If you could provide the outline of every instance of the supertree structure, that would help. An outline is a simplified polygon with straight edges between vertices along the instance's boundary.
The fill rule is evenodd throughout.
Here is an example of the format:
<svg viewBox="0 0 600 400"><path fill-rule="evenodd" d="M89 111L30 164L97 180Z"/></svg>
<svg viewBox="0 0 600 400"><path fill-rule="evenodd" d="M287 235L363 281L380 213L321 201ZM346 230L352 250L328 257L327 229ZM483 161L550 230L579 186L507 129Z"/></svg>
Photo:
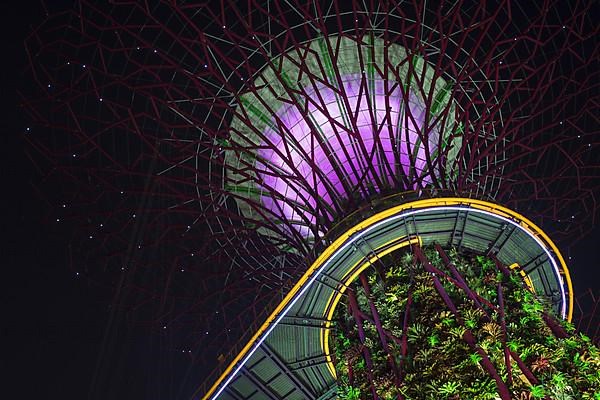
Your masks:
<svg viewBox="0 0 600 400"><path fill-rule="evenodd" d="M510 2L315 2L253 0L196 4L118 2L106 7L82 0L74 10L50 16L27 40L32 76L39 88L26 99L34 124L26 130L41 170L46 170L54 223L73 222L78 228L72 239L75 274L116 287L115 304L131 310L151 328L173 338L173 350L189 352L203 373L186 378L204 384L193 396L205 399L289 398L460 398L460 392L505 399L521 396L598 396L598 350L559 321L573 319L573 290L565 260L543 227L565 246L585 234L598 218L600 181L598 155L599 53L593 3L548 1L526 5ZM457 364L443 373L444 362Z"/></svg>

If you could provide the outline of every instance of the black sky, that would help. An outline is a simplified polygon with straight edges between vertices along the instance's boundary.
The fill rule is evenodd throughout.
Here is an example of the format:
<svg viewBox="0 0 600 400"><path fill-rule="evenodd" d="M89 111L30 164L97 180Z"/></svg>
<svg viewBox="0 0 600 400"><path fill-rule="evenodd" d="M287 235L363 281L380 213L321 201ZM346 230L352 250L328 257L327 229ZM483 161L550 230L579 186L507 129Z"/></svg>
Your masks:
<svg viewBox="0 0 600 400"><path fill-rule="evenodd" d="M73 277L64 260L64 242L53 234L42 222L43 210L41 199L35 194L32 186L37 178L25 152L24 130L27 125L25 116L20 112L17 91L29 85L22 69L26 61L23 42L31 27L43 17L42 10L38 2L8 2L2 6L1 47L3 53L1 79L3 116L0 121L2 200L2 238L0 251L2 274L0 279L2 290L2 320L0 331L2 335L2 349L0 359L0 375L5 383L2 397L79 399L86 398L106 319L106 302Z"/></svg>

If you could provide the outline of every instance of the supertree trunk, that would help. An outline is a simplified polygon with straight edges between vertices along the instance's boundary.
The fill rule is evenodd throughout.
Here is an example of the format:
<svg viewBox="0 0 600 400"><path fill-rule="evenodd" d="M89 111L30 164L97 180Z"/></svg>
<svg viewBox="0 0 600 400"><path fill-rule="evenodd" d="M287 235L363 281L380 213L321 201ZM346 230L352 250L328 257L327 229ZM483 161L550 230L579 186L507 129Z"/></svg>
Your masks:
<svg viewBox="0 0 600 400"><path fill-rule="evenodd" d="M336 368L339 372L338 396L343 399L528 399L533 398L594 399L600 396L600 353L587 336L576 334L572 325L560 322L543 301L533 294L516 271L512 272L495 258L461 253L452 248L448 251L436 245L425 249L416 246L402 255L389 256L361 273L360 282L354 283L349 291L347 306L338 309L335 339ZM344 374L350 367L353 373L351 382Z"/></svg>

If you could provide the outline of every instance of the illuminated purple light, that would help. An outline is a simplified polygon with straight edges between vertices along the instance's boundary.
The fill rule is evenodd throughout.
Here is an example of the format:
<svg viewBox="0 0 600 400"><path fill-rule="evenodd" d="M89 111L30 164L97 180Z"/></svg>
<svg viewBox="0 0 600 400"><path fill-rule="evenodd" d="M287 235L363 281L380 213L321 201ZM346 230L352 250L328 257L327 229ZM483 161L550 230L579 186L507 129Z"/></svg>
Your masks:
<svg viewBox="0 0 600 400"><path fill-rule="evenodd" d="M258 151L259 160L256 166L264 190L277 193L284 198L276 198L266 195L262 197L263 205L276 215L287 219L304 237L313 235L308 226L316 223L317 207L317 197L327 205L332 205L332 195L341 198L350 198L350 192L359 193L359 183L369 182L375 191L380 192L385 186L404 190L416 189L431 183L431 177L426 169L426 151L433 155L436 151L439 133L435 126L429 132L428 149L421 143L420 136L426 117L425 105L418 95L409 93L408 107L404 106L401 90L398 86L387 96L389 103L389 116L386 112L386 93L384 80L380 78L369 84L368 88L370 96L366 95L362 75L346 75L343 79L342 96L331 88L321 84L305 90L308 103L307 117L293 104L286 105L277 112L276 117L285 128L277 131L268 126L263 133L269 144ZM342 99L347 99L348 107L357 117L349 119ZM402 175L409 177L409 185L402 185ZM313 170L313 165L319 165L318 175ZM334 154L335 160L328 158L329 153ZM369 100L374 102L375 107L369 107ZM328 211L319 211L331 218ZM352 127L350 120L354 120L356 128ZM294 175L304 179L293 180ZM311 131L313 126L317 127L316 132ZM375 119L370 115L373 108ZM306 182L311 183L311 187L306 187ZM281 151L282 157L274 149Z"/></svg>

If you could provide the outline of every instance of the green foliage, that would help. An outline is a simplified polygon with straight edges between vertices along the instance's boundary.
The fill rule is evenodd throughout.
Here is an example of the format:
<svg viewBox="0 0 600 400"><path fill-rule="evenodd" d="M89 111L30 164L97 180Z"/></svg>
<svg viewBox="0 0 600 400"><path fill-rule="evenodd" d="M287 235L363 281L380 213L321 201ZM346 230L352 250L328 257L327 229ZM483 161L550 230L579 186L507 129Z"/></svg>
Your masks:
<svg viewBox="0 0 600 400"><path fill-rule="evenodd" d="M519 351L520 346L519 342L513 339L514 340L509 340L507 343L508 348L512 351L515 352Z"/></svg>
<svg viewBox="0 0 600 400"><path fill-rule="evenodd" d="M532 386L530 389L531 393L534 398L541 398L545 397L545 391L543 386L541 385L535 385L537 386Z"/></svg>
<svg viewBox="0 0 600 400"><path fill-rule="evenodd" d="M342 399L351 400L358 400L361 398L360 395L360 389L350 386L346 386L342 391L338 391L338 397Z"/></svg>
<svg viewBox="0 0 600 400"><path fill-rule="evenodd" d="M477 258L476 259L479 264L481 268L482 273L486 271L492 270L494 267L494 262L485 256L479 255L475 257Z"/></svg>
<svg viewBox="0 0 600 400"><path fill-rule="evenodd" d="M456 307L457 313L452 312L434 286L432 276L407 252L400 256L390 256L385 261L392 266L378 272L373 269L367 275L373 301L387 335L388 349L384 348L374 323L364 320L363 327L367 339L360 344L356 327L341 304L336 312L337 334L332 336L338 380L338 398L343 399L372 399L371 384L363 354L367 350L373 364L373 383L380 399L391 400L401 394L407 399L452 399L495 400L499 398L495 382L481 362L484 358L465 341L471 336L506 382L509 367L513 378L509 388L513 398L529 400L548 397L557 400L600 400L600 352L585 335L573 334L563 339L554 336L541 317L547 307L546 303L527 290L517 272L504 276L493 261L484 256L465 255L452 248L448 254L470 289L480 297L480 303L493 305L480 308L457 286L443 275L436 274L449 298ZM534 386L527 380L512 357L510 367L505 364L504 343L534 374L538 381ZM425 249L425 254L434 266L448 276L453 276L434 249ZM364 316L371 317L371 309L360 285L356 284L353 288ZM389 359L402 368L402 384L398 387ZM502 290L505 307L504 321L499 316L498 284ZM402 355L402 340L408 343L407 355ZM408 311L408 328L403 331L403 322ZM565 323L565 331L573 333L573 326ZM413 300L409 307L409 293Z"/></svg>
<svg viewBox="0 0 600 400"><path fill-rule="evenodd" d="M429 336L428 339L429 346L434 347L440 342L440 340L437 334L433 334Z"/></svg>
<svg viewBox="0 0 600 400"><path fill-rule="evenodd" d="M446 398L451 395L458 393L458 390L461 385L460 382L455 381L445 382L442 386L439 387L438 392L438 393L442 395Z"/></svg>
<svg viewBox="0 0 600 400"><path fill-rule="evenodd" d="M338 331L339 342L342 348L345 349L349 348L351 346L351 342L349 338L345 336L343 332L342 331Z"/></svg>
<svg viewBox="0 0 600 400"><path fill-rule="evenodd" d="M360 359L356 364L355 368L356 368L357 371L361 371L365 369L366 361L364 359Z"/></svg>
<svg viewBox="0 0 600 400"><path fill-rule="evenodd" d="M415 323L409 327L407 333L408 341L411 342L415 342L426 336L427 332L427 330L425 326L419 323Z"/></svg>
<svg viewBox="0 0 600 400"><path fill-rule="evenodd" d="M386 278L391 279L401 279L406 277L407 275L406 269L399 267L401 266L395 266L397 267L392 267L387 270L385 274Z"/></svg>
<svg viewBox="0 0 600 400"><path fill-rule="evenodd" d="M474 354L470 354L470 361L474 364L478 365L483 358L479 353L472 353Z"/></svg>

